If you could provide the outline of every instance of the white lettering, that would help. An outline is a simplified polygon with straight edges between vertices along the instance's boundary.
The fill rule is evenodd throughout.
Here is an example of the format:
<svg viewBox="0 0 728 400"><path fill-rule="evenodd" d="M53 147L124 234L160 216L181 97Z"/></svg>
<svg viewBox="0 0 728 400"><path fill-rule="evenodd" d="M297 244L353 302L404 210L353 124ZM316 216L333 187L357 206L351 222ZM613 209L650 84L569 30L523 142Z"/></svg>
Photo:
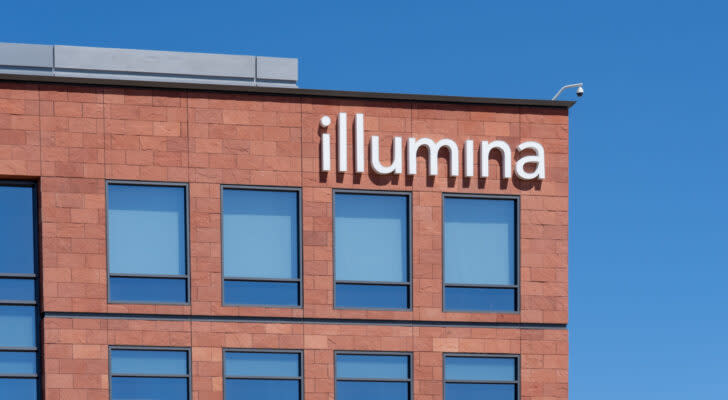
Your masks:
<svg viewBox="0 0 728 400"><path fill-rule="evenodd" d="M448 152L448 176L453 177L459 176L459 147L452 139L441 139L436 142L428 138L407 138L406 160L403 160L402 149L402 137L393 137L391 163L388 167L381 164L379 136L372 136L369 150L370 166L374 173L382 175L402 173L403 161L406 161L406 175L417 175L417 153L420 147L427 148L427 176L438 176L438 154L441 148L446 148ZM520 156L515 165L515 173L518 178L525 180L543 180L545 176L545 152L542 145L533 141L526 141L516 148L519 153L530 149L536 154ZM479 156L480 169L479 178L489 178L489 158L493 150L500 152L503 179L510 179L512 175L512 158L510 145L503 141L497 140L492 142L480 141ZM365 173L365 138L364 115L358 112L355 116L354 131L354 173ZM337 124L337 171L341 173L348 171L348 144L347 113L339 113ZM474 177L474 140L465 140L463 150L464 177ZM331 139L329 133L321 133L321 171L328 172L331 168ZM327 128L332 120L327 116L323 116L320 121L321 128ZM527 164L535 164L532 172L526 172Z"/></svg>
<svg viewBox="0 0 728 400"><path fill-rule="evenodd" d="M355 153L355 167L354 171L357 173L363 173L365 164L364 151L365 144L364 143L364 118L363 114L355 114L355 139L354 143Z"/></svg>
<svg viewBox="0 0 728 400"><path fill-rule="evenodd" d="M337 148L338 172L342 173L347 171L347 167L348 162L347 155L347 113L339 113L337 124Z"/></svg>
<svg viewBox="0 0 728 400"><path fill-rule="evenodd" d="M473 148L474 144L472 140L466 140L464 147L464 153L463 157L464 161L464 168L465 170L464 175L467 177L472 177L474 174L474 152Z"/></svg>
<svg viewBox="0 0 728 400"><path fill-rule="evenodd" d="M321 134L321 170L325 172L329 172L331 167L330 164L330 134Z"/></svg>
<svg viewBox="0 0 728 400"><path fill-rule="evenodd" d="M440 148L444 147L448 148L449 154L449 176L453 177L459 175L459 164L458 155L459 151L456 143L450 139L441 139L436 143L432 140L428 138L417 139L409 138L407 148L407 175L415 175L417 162L416 156L418 148L424 145L428 150L428 176L436 176L438 172L438 153Z"/></svg>
<svg viewBox="0 0 728 400"><path fill-rule="evenodd" d="M489 156L492 150L495 149L499 150L501 154L502 177L505 179L511 179L511 150L508 144L503 141L497 140L490 143L486 141L481 142L480 151L480 177L485 178L489 177Z"/></svg>
<svg viewBox="0 0 728 400"><path fill-rule="evenodd" d="M375 173L383 175L394 173L395 174L401 174L402 170L402 139L399 137L393 137L392 154L392 162L390 166L384 167L381 163L379 155L379 136L372 136L370 144L370 156L371 166Z"/></svg>
<svg viewBox="0 0 728 400"><path fill-rule="evenodd" d="M541 144L532 141L528 141L520 144L516 149L520 152L531 148L537 154L521 157L516 163L516 169L515 167L516 174L520 179L527 180L535 179L542 180L545 178L545 169L544 150ZM529 173L525 171L525 164L535 163L536 167L534 171Z"/></svg>
<svg viewBox="0 0 728 400"><path fill-rule="evenodd" d="M330 171L330 135L326 133L322 133L321 138L321 170L325 172ZM320 124L321 128L326 128L330 125L331 121L330 117L324 115L320 120Z"/></svg>

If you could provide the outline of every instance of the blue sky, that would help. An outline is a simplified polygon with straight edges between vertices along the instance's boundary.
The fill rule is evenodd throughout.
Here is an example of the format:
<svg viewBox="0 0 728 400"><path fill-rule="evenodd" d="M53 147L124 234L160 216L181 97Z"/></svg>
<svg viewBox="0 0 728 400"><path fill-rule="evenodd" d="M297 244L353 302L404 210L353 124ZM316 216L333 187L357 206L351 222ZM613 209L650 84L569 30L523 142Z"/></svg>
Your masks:
<svg viewBox="0 0 728 400"><path fill-rule="evenodd" d="M728 99L728 26L725 22L728 6L720 1L550 1L474 2L456 1L267 1L222 3L211 1L84 1L42 2L26 0L5 3L0 25L0 41L286 56L300 58L300 86L309 88L420 93L493 97L550 98L562 84L584 81L586 94L571 111L570 309L571 351L571 399L715 398L726 397L728 302L726 182ZM574 98L573 90L563 98Z"/></svg>

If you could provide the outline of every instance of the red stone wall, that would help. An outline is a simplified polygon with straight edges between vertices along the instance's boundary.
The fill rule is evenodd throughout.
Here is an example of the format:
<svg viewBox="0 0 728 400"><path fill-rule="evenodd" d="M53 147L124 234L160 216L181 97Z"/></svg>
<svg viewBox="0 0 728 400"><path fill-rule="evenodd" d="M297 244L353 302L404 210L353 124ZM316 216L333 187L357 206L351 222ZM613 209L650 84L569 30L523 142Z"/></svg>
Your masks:
<svg viewBox="0 0 728 400"><path fill-rule="evenodd" d="M566 109L253 94L0 82L0 179L38 179L41 209L42 309L51 312L166 314L221 316L253 316L398 320L567 324L568 197L568 118ZM307 400L331 398L333 349L415 351L416 399L441 399L441 352L486 352L522 354L522 398L566 399L567 339L565 330L523 330L508 328L432 328L388 326L220 323L66 319L49 318L44 321L48 399L108 398L107 344L192 346L196 399L221 398L221 347L305 348ZM107 304L105 180L189 182L191 297L189 306ZM302 187L303 219L303 308L222 307L220 184L291 186ZM334 310L333 305L332 188L411 191L412 195L413 255L413 307L411 311ZM442 192L520 195L521 203L521 310L517 313L455 313L442 311ZM352 125L355 113L365 113L366 136L380 135L382 162L388 165L392 136L454 140L461 148L466 139L479 140L505 140L514 149L522 141L535 140L545 146L547 179L539 183L500 179L500 161L490 159L491 179L463 178L447 178L446 154L440 154L438 177L426 177L426 158L419 156L417 176L378 176L369 172L354 174L351 148L349 173L336 174L336 159L331 158L332 172L320 172L318 120L325 114L335 121L338 112L347 112ZM331 135L332 157L336 155L335 122L326 131Z"/></svg>
<svg viewBox="0 0 728 400"><path fill-rule="evenodd" d="M304 349L304 391L306 400L326 400L334 398L334 350L411 352L413 356L414 396L415 400L430 400L443 399L443 352L520 354L521 398L526 400L541 399L566 399L568 388L568 339L566 330L551 330L495 328L387 326L383 325L303 324L231 322L210 322L45 318L45 341L46 396L48 400L66 399L81 400L108 399L109 385L108 355L110 346L155 346L191 348L193 400L223 400L223 349Z"/></svg>

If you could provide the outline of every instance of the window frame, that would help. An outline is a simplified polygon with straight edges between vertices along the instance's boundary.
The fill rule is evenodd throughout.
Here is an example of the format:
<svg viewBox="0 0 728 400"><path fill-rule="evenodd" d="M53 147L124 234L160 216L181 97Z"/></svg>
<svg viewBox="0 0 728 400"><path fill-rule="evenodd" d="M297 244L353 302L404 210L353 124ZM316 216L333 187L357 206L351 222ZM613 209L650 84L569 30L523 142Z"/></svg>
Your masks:
<svg viewBox="0 0 728 400"><path fill-rule="evenodd" d="M484 353L462 353L444 352L442 355L442 398L445 400L445 388L447 383L460 383L483 384L514 384L516 387L516 399L521 399L521 358L520 354L506 354ZM462 380L446 380L445 376L446 362L447 357L474 358L500 358L515 359L515 381L510 381Z"/></svg>
<svg viewBox="0 0 728 400"><path fill-rule="evenodd" d="M360 310L383 311L398 311L409 312L413 311L413 292L412 288L413 284L413 255L412 251L413 245L412 192L402 191L367 190L351 189L343 189L333 188L332 193L332 250L333 280L333 309L340 310ZM336 275L336 194L372 195L379 196L404 196L407 200L407 227L408 231L406 248L408 261L407 270L407 282L400 283L394 282L362 281L355 281L337 280ZM369 285L375 286L379 285L384 286L403 286L407 288L408 294L407 302L409 307L403 308L352 307L341 307L337 306L336 296L337 292L336 288L338 283L346 284Z"/></svg>
<svg viewBox="0 0 728 400"><path fill-rule="evenodd" d="M441 198L441 238L442 256L441 260L442 268L442 284L441 288L442 292L442 312L453 313L476 313L499 314L519 314L521 310L521 280L520 275L521 265L521 207L520 196L516 195L484 194L476 194L443 192ZM487 200L510 200L514 202L514 285L447 284L445 281L445 255L446 251L445 244L445 200L448 198L453 198ZM505 289L515 289L515 310L451 310L446 308L446 303L445 299L447 287L464 288L482 288Z"/></svg>
<svg viewBox="0 0 728 400"><path fill-rule="evenodd" d="M112 399L112 377L143 378L187 378L187 400L191 400L192 396L192 364L191 349L187 347L170 347L148 346L120 346L115 345L111 346L108 346L108 389L109 399ZM187 375L165 375L159 374L155 375L145 374L114 374L112 371L112 350L150 351L183 351L187 353Z"/></svg>
<svg viewBox="0 0 728 400"><path fill-rule="evenodd" d="M35 300L6 300L0 299L0 306L34 306L35 332L36 341L35 346L25 347L0 347L0 352L35 353L36 374L0 374L0 379L35 379L37 399L43 399L44 374L42 361L43 357L42 334L40 327L41 321L40 302L41 288L40 269L40 219L38 183L34 181L20 180L0 180L0 186L15 187L27 187L31 189L32 197L33 251L34 273L0 273L0 278L6 279L23 280L34 280Z"/></svg>
<svg viewBox="0 0 728 400"><path fill-rule="evenodd" d="M412 352L370 351L357 351L335 350L333 363L334 367L334 400L338 399L337 388L339 381L358 382L408 382L408 400L414 400L414 358ZM408 380L392 379L380 379L358 378L338 378L337 359L337 355L346 355L379 356L408 356Z"/></svg>
<svg viewBox="0 0 728 400"><path fill-rule="evenodd" d="M263 349L257 348L253 349L237 348L231 348L223 347L223 355L222 360L223 368L222 372L223 382L223 400L227 399L226 385L225 384L227 379L249 379L272 380L294 380L294 378L286 377L270 377L248 376L233 376L228 378L226 368L225 355L228 353L259 353L282 354L299 354L299 368L300 374L298 378L300 394L300 400L305 400L305 388L304 351L299 349Z"/></svg>
<svg viewBox="0 0 728 400"><path fill-rule="evenodd" d="M105 228L106 238L106 259L107 281L107 304L138 304L161 305L190 305L191 299L191 291L190 272L191 268L190 257L190 206L189 183L185 182L138 181L130 180L105 180L105 214L106 224ZM185 225L185 259L186 273L182 275L146 274L119 274L110 272L109 251L110 240L109 231L109 187L114 185L121 186L167 187L180 187L184 189ZM186 302L159 302L137 301L125 301L111 300L111 277L134 278L149 278L182 279L186 279Z"/></svg>
<svg viewBox="0 0 728 400"><path fill-rule="evenodd" d="M220 187L220 222L221 278L222 282L221 293L221 303L223 307L252 307L275 308L291 308L296 309L303 308L303 227L302 204L302 188L298 187L280 186L243 185L227 184L222 184ZM238 190L248 190L282 192L293 192L297 193L297 225L298 237L297 243L298 249L297 253L298 263L298 278L294 279L240 278L225 278L224 250L224 219L223 198L225 189ZM256 304L247 304L225 303L225 284L226 280L234 281L255 282L273 282L298 283L298 305L278 305Z"/></svg>

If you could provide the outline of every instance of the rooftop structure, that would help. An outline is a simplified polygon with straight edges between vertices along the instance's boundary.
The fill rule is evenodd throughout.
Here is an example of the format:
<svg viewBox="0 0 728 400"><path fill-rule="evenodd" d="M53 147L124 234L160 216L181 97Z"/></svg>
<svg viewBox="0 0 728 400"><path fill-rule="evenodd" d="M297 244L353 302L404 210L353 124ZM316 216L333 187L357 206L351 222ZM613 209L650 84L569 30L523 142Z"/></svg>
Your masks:
<svg viewBox="0 0 728 400"><path fill-rule="evenodd" d="M298 60L294 58L284 58L241 55L198 53L89 47L76 46L0 43L0 74L15 75L42 78L70 78L91 80L142 81L175 84L197 84L262 87L295 87L298 79Z"/></svg>

